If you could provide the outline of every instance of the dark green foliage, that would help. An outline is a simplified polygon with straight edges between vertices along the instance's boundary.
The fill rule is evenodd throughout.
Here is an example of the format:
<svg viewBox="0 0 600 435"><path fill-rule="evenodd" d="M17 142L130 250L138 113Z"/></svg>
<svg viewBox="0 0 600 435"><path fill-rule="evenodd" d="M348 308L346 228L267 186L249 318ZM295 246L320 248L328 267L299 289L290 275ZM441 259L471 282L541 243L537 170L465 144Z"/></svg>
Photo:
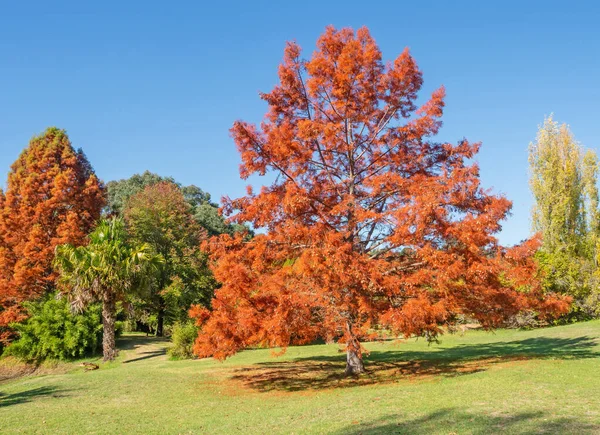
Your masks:
<svg viewBox="0 0 600 435"><path fill-rule="evenodd" d="M194 209L194 218L207 232L209 236L213 236L221 234L232 234L236 232L241 232L248 231L247 227L237 224L227 223L223 217L219 214L216 206L211 203L208 202L197 205Z"/></svg>
<svg viewBox="0 0 600 435"><path fill-rule="evenodd" d="M211 200L211 195L194 185L183 186L170 177L165 177L146 171L128 178L107 183L107 214L121 216L126 220L130 237L141 243L147 243L165 259L164 266L147 289L130 298L132 328L159 335L174 322L185 320L190 306L194 304L209 305L216 283L208 267L207 256L200 249L200 243L208 237L247 231L249 239L253 234L246 226L228 223L220 213L218 204Z"/></svg>
<svg viewBox="0 0 600 435"><path fill-rule="evenodd" d="M107 184L107 193L108 201L106 210L107 214L118 215L122 215L130 198L143 190L147 187L163 182L173 183L180 189L186 201L191 207L192 213L196 222L202 226L210 236L226 233L231 234L237 231L247 231L246 227L236 224L228 224L220 214L218 208L218 204L211 200L211 195L195 185L183 186L175 181L172 177L165 177L146 171L142 174L136 174L129 178L116 181L112 181Z"/></svg>
<svg viewBox="0 0 600 435"><path fill-rule="evenodd" d="M145 170L144 174L135 174L128 179L123 179L116 181L111 181L106 185L107 191L107 210L108 214L121 215L127 201L130 197L141 191L147 186L156 184L163 181L175 182L171 177L163 177Z"/></svg>
<svg viewBox="0 0 600 435"><path fill-rule="evenodd" d="M99 350L102 342L102 331L101 308L98 304L91 305L81 314L73 313L66 298L57 299L54 294L38 302L25 304L29 317L22 323L13 324L13 328L17 331L19 338L6 348L5 353L29 361L41 361L45 359L59 359L63 360L82 357L86 355L94 353Z"/></svg>
<svg viewBox="0 0 600 435"><path fill-rule="evenodd" d="M169 355L174 359L187 359L194 358L193 347L194 342L198 334L198 330L194 323L190 320L183 322L178 322L174 324L172 332L172 339L173 345L169 350Z"/></svg>
<svg viewBox="0 0 600 435"><path fill-rule="evenodd" d="M204 204L209 206L215 209L218 208L218 204L211 202L211 195L198 187L194 185L186 186L182 186L174 182L172 178L168 177L166 181L170 181L179 186L182 193L184 197L186 202L193 208L197 207Z"/></svg>
<svg viewBox="0 0 600 435"><path fill-rule="evenodd" d="M147 314L149 318L156 313L156 335L163 336L164 326L186 317L186 313L192 304L208 305L213 293L216 283L208 267L206 254L201 251L201 242L206 238L206 232L196 221L192 213L192 207L186 200L180 188L169 182L162 182L146 188L129 199L124 213L130 236L135 242L148 244L164 260L148 287L149 292L139 294L141 300L136 304L136 308Z"/></svg>

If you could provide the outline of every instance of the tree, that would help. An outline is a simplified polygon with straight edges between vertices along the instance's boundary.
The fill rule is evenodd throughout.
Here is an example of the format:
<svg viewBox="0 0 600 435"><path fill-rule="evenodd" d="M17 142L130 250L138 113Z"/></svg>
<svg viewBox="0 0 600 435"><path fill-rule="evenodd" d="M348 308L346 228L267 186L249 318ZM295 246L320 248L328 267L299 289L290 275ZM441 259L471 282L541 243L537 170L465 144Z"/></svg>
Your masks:
<svg viewBox="0 0 600 435"><path fill-rule="evenodd" d="M135 287L141 285L160 263L160 257L154 255L149 245L131 245L127 242L125 229L122 220L114 218L110 220L101 220L97 227L89 236L89 244L77 247L69 244L59 245L56 249L55 265L60 275L59 282L64 293L68 296L76 310L80 311L91 302L98 301L102 303L103 347L103 356L105 361L114 359L117 354L115 338L116 304L118 300L124 300Z"/></svg>
<svg viewBox="0 0 600 435"><path fill-rule="evenodd" d="M583 196L583 184L581 168L582 153L581 148L577 143L566 125L559 126L551 117L545 120L544 125L540 128L536 142L531 144L529 150L529 156L531 175L530 183L535 201L532 213L532 222L534 231L539 231L543 233L545 247L551 250L563 249L578 252L582 249L582 236L586 233Z"/></svg>
<svg viewBox="0 0 600 435"><path fill-rule="evenodd" d="M192 206L187 202L181 189L175 183L163 181L146 187L128 200L124 211L125 221L133 240L139 244L146 243L157 253L161 255L164 261L159 267L155 278L149 287L151 293L147 300L150 307L157 315L158 322L156 334L162 337L165 317L169 315L172 320L181 320L181 314L185 314L193 302L206 304L211 300L213 290L216 284L207 265L206 256L200 249L201 241L206 238L206 232L194 219Z"/></svg>
<svg viewBox="0 0 600 435"><path fill-rule="evenodd" d="M165 181L174 182L171 177L163 177L157 174L152 173L148 170L141 174L135 174L129 178L116 181L111 181L107 183L107 214L121 216L126 206L127 200L132 196L141 191L146 187L152 185Z"/></svg>
<svg viewBox="0 0 600 435"><path fill-rule="evenodd" d="M298 45L288 42L279 72L280 85L260 96L270 108L260 128L238 120L230 130L242 158L241 177L270 172L277 174L274 184L235 200L227 199L223 207L236 223L248 222L266 231L247 241L240 235L223 235L209 243L215 277L223 285L216 292L211 311L196 306L190 311L202 328L194 348L200 357L212 356L221 359L251 345L282 346L312 342L318 337L343 343L347 354L346 374L356 374L364 371L362 341L386 334L424 336L433 341L461 313L475 318L486 328L497 326L523 308L534 308L545 314L565 308L564 300L543 297L532 270L534 240L512 249L501 248L494 236L512 206L508 200L480 188L478 165L470 163L480 146L463 140L456 145L431 141L441 125L444 89L437 89L426 103L417 109L416 98L422 83L422 75L407 49L391 63L383 65L381 52L365 27L359 30L326 28L310 61L301 59Z"/></svg>
<svg viewBox="0 0 600 435"><path fill-rule="evenodd" d="M104 202L104 189L83 152L74 150L65 131L52 127L39 136L34 137L12 166L9 173L6 193L0 192L0 339L8 339L9 332L5 325L24 318L21 302L36 299L54 290L56 275L52 268L52 262L55 246L65 243L78 245L82 243L100 215Z"/></svg>
<svg viewBox="0 0 600 435"><path fill-rule="evenodd" d="M599 197L597 184L598 180L598 158L596 154L593 150L587 150L584 155L582 165L583 200L586 219L587 247L587 256L592 259L596 268L598 265L598 261L600 237L600 220Z"/></svg>
<svg viewBox="0 0 600 435"><path fill-rule="evenodd" d="M539 129L536 141L529 146L530 184L534 199L532 214L533 230L542 234L543 243L538 256L542 265L546 272L545 284L550 289L574 296L576 302L573 309L591 313L597 310L598 303L597 290L597 256L600 219L599 220L597 178L598 166L597 157L593 151L584 152L582 147L576 140L566 124L560 125L549 116Z"/></svg>
<svg viewBox="0 0 600 435"><path fill-rule="evenodd" d="M210 236L225 233L232 233L236 231L243 231L247 229L235 225L228 224L219 212L218 204L211 201L211 195L194 185L186 186L182 186L171 177L165 177L146 171L142 174L135 174L128 179L124 179L107 183L108 200L107 209L107 214L111 215L122 216L127 206L127 202L131 197L145 189L146 187L165 182L172 183L179 187L186 201L192 208L192 212L197 222L207 231Z"/></svg>

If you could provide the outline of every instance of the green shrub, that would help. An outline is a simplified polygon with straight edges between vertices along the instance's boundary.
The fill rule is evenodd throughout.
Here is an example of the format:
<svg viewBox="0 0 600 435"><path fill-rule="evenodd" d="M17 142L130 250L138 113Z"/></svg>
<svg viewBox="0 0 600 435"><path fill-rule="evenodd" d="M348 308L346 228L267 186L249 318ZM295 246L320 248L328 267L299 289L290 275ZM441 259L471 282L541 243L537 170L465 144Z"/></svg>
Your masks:
<svg viewBox="0 0 600 435"><path fill-rule="evenodd" d="M194 342L198 335L198 329L191 320L184 322L178 322L173 325L172 332L172 339L173 345L169 350L169 355L174 359L187 359L194 358L193 347Z"/></svg>
<svg viewBox="0 0 600 435"><path fill-rule="evenodd" d="M82 357L95 352L101 348L102 342L102 332L101 309L100 305L90 305L83 314L72 314L68 301L51 296L41 301L25 305L29 315L25 321L12 325L19 337L5 349L5 353L29 361L41 361L47 359L59 359L63 360Z"/></svg>

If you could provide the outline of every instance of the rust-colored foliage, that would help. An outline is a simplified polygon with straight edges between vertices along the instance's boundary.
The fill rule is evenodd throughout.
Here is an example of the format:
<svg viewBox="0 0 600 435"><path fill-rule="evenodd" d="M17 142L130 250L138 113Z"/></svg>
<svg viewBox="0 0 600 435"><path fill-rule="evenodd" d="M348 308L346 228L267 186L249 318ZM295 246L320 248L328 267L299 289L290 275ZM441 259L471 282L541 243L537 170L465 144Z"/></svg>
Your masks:
<svg viewBox="0 0 600 435"><path fill-rule="evenodd" d="M37 298L54 288L56 276L52 266L55 247L60 244L68 243L77 245L82 244L98 218L104 203L103 185L98 179L83 152L74 150L64 130L49 128L41 135L34 138L12 166L9 174L6 193L0 193L0 336L3 326L22 317L21 302ZM8 335L5 329L4 335L1 339L6 339Z"/></svg>
<svg viewBox="0 0 600 435"><path fill-rule="evenodd" d="M288 42L279 72L280 85L260 96L270 107L260 127L238 120L230 130L242 157L241 177L274 171L278 176L274 184L235 200L225 199L225 211L237 222L249 222L268 231L248 241L241 236L214 238L208 247L215 261L214 275L223 284L212 303L212 311L194 307L190 313L203 327L194 349L198 355L224 358L251 345L286 346L293 343L308 343L319 337L344 343L350 357L362 357L361 340L375 338L384 330L400 336L422 335L433 338L460 313L477 319L485 327L494 327L524 308L550 314L564 310L568 302L543 295L536 279L536 267L531 256L538 241L533 240L511 250L500 247L495 236L512 203L481 188L478 165L472 162L480 145L463 140L454 145L432 141L441 125L445 90L439 87L421 107L416 106L417 93L422 86L422 74L407 49L392 62L384 65L381 52L366 28L336 30L329 26L319 40L311 60L301 60L299 45Z"/></svg>

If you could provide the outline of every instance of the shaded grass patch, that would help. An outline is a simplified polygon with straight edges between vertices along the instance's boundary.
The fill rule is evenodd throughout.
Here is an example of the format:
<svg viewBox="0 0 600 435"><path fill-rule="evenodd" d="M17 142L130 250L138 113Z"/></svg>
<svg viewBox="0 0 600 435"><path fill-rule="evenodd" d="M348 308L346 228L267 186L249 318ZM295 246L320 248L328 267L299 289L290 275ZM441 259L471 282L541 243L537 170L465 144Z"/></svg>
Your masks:
<svg viewBox="0 0 600 435"><path fill-rule="evenodd" d="M344 375L345 355L316 355L285 361L274 361L260 362L250 366L234 369L231 379L240 382L246 387L264 392L271 391L295 391L353 387L364 385L391 383L409 378L415 379L462 376L482 372L497 364L536 359L575 359L598 358L600 354L594 349L597 345L597 339L587 336L569 338L551 337L538 337L512 341L472 345L464 344L453 347L426 351L413 351L400 348L383 351L372 350L365 359L367 373L356 377L348 377Z"/></svg>

